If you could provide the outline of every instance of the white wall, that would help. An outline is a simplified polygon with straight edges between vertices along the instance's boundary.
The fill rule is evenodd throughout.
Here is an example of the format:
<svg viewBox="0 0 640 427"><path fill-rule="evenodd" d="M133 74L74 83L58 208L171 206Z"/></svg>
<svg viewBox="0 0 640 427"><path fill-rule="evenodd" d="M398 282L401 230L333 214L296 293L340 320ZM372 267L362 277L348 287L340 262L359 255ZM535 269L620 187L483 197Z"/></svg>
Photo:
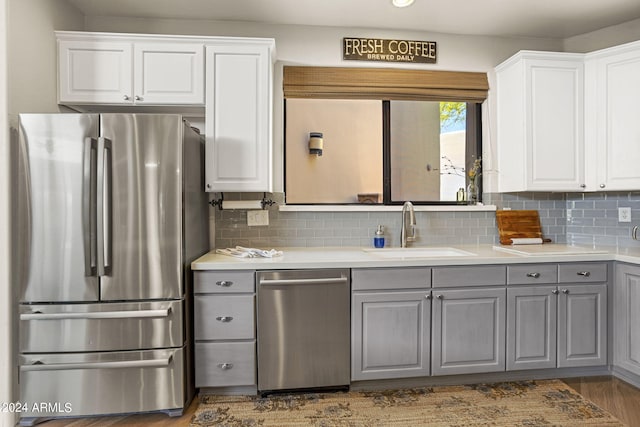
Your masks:
<svg viewBox="0 0 640 427"><path fill-rule="evenodd" d="M355 28L303 26L193 20L98 17L87 17L85 23L87 31L205 35L272 37L276 39L276 53L278 62L275 75L274 114L274 149L276 153L282 151L283 127L281 72L282 65L348 66L353 67L402 67L424 69L488 72L490 87L496 85L493 70L495 66L522 49L562 51L562 41L553 39L525 38L482 37L410 31ZM437 41L438 45L438 64L405 64L359 61L342 61L341 42L342 37L396 38ZM494 97L490 94L485 106L483 127L484 131L483 176L485 180L485 191L491 191L494 178L491 159L495 150L495 125L496 110ZM276 182L276 188L282 188L282 182ZM281 165L274 166L281 169Z"/></svg>
<svg viewBox="0 0 640 427"><path fill-rule="evenodd" d="M54 30L84 30L84 17L75 7L71 6L64 0L9 0L9 82L9 110L11 126L17 126L17 114L25 112L58 112L57 99L57 69L56 46Z"/></svg>
<svg viewBox="0 0 640 427"><path fill-rule="evenodd" d="M599 30L569 38L564 41L564 50L570 52L585 53L626 43L634 41L640 40L640 19L636 19L625 23L604 28Z"/></svg>
<svg viewBox="0 0 640 427"><path fill-rule="evenodd" d="M7 37L6 27L7 23L7 0L0 0L0 136L0 305L0 365L0 403L13 401L15 381L13 379L13 367L12 336L11 295L10 264L9 259L10 253L9 228L9 155L7 109L7 45L6 41ZM13 414L0 412L0 426L8 427L13 425Z"/></svg>

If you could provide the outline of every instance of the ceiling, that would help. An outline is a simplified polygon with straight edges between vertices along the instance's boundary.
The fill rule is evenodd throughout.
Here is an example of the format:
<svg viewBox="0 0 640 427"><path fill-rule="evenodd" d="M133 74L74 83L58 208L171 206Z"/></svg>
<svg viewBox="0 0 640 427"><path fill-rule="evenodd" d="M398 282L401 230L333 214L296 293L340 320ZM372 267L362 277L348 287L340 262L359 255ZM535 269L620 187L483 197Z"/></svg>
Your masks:
<svg viewBox="0 0 640 427"><path fill-rule="evenodd" d="M446 1L418 0L411 6L401 9L393 7L390 0L108 0L67 0L88 16L140 17L242 21L276 24L292 24L409 30L470 35L515 36L553 38L562 39L640 18L640 0L450 0Z"/></svg>

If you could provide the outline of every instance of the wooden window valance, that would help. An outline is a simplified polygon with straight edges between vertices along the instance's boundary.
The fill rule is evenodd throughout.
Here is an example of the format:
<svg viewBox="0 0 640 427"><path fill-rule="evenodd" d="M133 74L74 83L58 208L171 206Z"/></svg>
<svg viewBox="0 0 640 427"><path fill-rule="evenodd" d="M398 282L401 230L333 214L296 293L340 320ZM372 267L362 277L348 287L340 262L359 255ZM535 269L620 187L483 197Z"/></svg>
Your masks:
<svg viewBox="0 0 640 427"><path fill-rule="evenodd" d="M361 99L450 101L483 102L486 98L489 87L486 73L397 69L385 68L355 68L299 66L284 66L283 73L284 98Z"/></svg>

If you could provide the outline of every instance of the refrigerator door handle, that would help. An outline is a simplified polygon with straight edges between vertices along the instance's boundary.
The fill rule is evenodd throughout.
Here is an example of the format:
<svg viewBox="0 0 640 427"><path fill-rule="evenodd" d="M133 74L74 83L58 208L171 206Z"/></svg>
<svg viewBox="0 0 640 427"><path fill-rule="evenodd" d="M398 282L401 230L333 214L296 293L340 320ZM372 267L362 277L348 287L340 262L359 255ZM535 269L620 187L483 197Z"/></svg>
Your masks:
<svg viewBox="0 0 640 427"><path fill-rule="evenodd" d="M170 307L166 309L148 310L129 310L117 311L95 312L84 312L80 313L76 312L70 313L41 313L37 312L20 314L20 320L53 320L76 319L122 319L145 318L152 318L169 317L172 311Z"/></svg>
<svg viewBox="0 0 640 427"><path fill-rule="evenodd" d="M97 251L96 242L97 237L96 210L96 196L97 138L86 137L84 143L83 175L82 194L82 222L84 246L84 255L85 277L96 276Z"/></svg>
<svg viewBox="0 0 640 427"><path fill-rule="evenodd" d="M98 150L97 187L98 191L97 200L97 220L98 224L97 243L97 272L98 276L110 275L111 271L112 243L112 146L112 141L101 136L98 140Z"/></svg>
<svg viewBox="0 0 640 427"><path fill-rule="evenodd" d="M37 361L30 365L23 365L19 367L22 372L29 371L41 371L64 370L93 369L113 369L136 368L157 368L169 366L172 361L173 355L165 359L140 360L124 361L102 362L72 363L65 363L47 364Z"/></svg>

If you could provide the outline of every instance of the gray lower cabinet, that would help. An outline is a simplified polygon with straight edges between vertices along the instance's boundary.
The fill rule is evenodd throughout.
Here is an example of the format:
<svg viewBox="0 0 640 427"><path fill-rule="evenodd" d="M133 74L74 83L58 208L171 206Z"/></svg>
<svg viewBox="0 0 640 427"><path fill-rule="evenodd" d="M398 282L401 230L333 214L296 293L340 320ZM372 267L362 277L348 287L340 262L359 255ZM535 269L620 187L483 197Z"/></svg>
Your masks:
<svg viewBox="0 0 640 427"><path fill-rule="evenodd" d="M599 283L607 281L607 263L569 263L556 265L550 264L519 266L509 266L508 271L507 308L507 370L540 369L562 367L576 367L605 365L607 361L607 283ZM540 286L519 286L528 285L539 282Z"/></svg>
<svg viewBox="0 0 640 427"><path fill-rule="evenodd" d="M202 271L194 273L194 327L195 349L195 387L219 388L256 385L256 345L255 322L255 271Z"/></svg>
<svg viewBox="0 0 640 427"><path fill-rule="evenodd" d="M432 375L444 375L505 371L505 338L506 288L495 288L464 289L446 290L434 289L433 294L432 319Z"/></svg>
<svg viewBox="0 0 640 427"><path fill-rule="evenodd" d="M430 335L430 299L429 290L423 291L380 291L369 293L354 293L352 300L352 380L382 379L425 376L429 375Z"/></svg>
<svg viewBox="0 0 640 427"><path fill-rule="evenodd" d="M431 268L412 267L410 268L379 268L351 269L352 285L351 376L352 380L366 380L429 376L430 345L430 304Z"/></svg>
<svg viewBox="0 0 640 427"><path fill-rule="evenodd" d="M613 349L614 359L614 366L622 368L640 376L640 267L626 264L618 264L616 268L616 280L614 286L614 345Z"/></svg>

